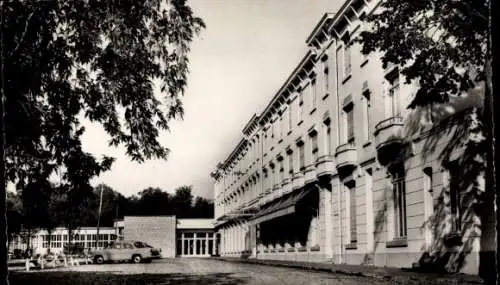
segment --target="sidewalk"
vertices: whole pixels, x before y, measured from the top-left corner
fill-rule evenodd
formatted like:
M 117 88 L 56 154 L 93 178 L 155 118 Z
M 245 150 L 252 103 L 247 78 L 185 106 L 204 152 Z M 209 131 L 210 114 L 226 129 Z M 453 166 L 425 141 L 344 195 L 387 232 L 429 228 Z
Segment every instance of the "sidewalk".
M 214 259 L 230 262 L 244 263 L 285 267 L 330 272 L 352 276 L 362 276 L 385 280 L 398 283 L 407 284 L 411 281 L 423 284 L 431 280 L 439 284 L 484 284 L 483 280 L 478 276 L 462 274 L 445 274 L 423 273 L 415 272 L 408 269 L 354 265 L 337 264 L 325 263 L 276 260 L 267 260 L 245 259 L 233 257 L 214 257 Z

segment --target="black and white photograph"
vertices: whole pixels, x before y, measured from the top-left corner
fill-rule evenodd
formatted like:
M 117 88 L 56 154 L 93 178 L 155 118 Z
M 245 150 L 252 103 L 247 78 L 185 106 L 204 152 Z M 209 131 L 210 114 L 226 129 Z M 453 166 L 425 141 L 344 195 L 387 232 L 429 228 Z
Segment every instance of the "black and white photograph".
M 491 0 L 0 0 L 0 137 L 3 221 L 2 285 L 185 285 L 202 284 L 225 285 L 447 285 L 498 284 L 497 210 L 500 206 L 496 188 L 494 45 Z

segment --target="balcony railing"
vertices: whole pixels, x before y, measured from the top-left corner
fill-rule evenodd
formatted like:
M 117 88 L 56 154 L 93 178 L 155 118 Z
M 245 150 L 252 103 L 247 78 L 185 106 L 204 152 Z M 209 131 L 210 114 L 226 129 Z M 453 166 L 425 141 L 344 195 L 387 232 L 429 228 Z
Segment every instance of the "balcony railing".
M 399 116 L 395 116 L 384 120 L 380 122 L 375 126 L 374 137 L 378 160 L 380 164 L 385 165 L 390 162 L 394 160 L 394 157 L 399 155 L 402 148 L 405 144 L 404 125 L 404 121 L 403 117 Z
M 335 172 L 334 160 L 332 156 L 328 155 L 324 155 L 319 157 L 317 162 L 316 165 L 316 174 L 319 178 L 319 176 L 328 175 L 333 175 Z
M 353 141 L 346 143 L 338 146 L 336 149 L 336 155 L 337 155 L 342 152 L 349 150 L 356 149 L 355 142 Z
M 374 135 L 377 136 L 379 132 L 385 129 L 389 128 L 393 126 L 403 126 L 404 124 L 404 122 L 403 117 L 399 116 L 393 116 L 378 123 L 375 127 Z
M 354 142 L 349 142 L 344 144 L 340 145 L 336 148 L 336 155 L 335 153 L 336 161 L 336 167 L 339 171 L 342 169 L 346 169 L 354 167 L 357 163 L 357 150 L 355 145 Z

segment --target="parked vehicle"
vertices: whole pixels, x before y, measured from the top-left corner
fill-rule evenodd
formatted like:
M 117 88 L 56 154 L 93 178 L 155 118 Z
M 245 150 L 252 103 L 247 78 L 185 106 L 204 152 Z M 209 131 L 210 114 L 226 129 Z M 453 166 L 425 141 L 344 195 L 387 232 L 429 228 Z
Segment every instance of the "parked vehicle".
M 149 262 L 153 259 L 161 258 L 161 249 L 155 248 L 144 242 L 138 241 L 117 241 L 112 243 L 105 248 L 104 249 L 93 252 L 93 259 L 95 264 L 101 264 L 105 262 L 122 261 L 130 261 L 134 263 Z

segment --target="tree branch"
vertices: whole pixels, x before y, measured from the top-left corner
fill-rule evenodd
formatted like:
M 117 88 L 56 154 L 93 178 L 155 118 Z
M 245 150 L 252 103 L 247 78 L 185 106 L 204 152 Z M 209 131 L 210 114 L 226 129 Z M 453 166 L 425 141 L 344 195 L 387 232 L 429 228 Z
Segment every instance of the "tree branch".
M 23 33 L 22 34 L 20 38 L 17 42 L 17 44 L 15 48 L 12 51 L 7 57 L 8 58 L 9 58 L 14 55 L 14 54 L 19 48 L 25 37 L 28 30 L 29 23 L 31 19 L 34 14 L 34 11 L 30 13 L 26 21 L 26 22 Z

